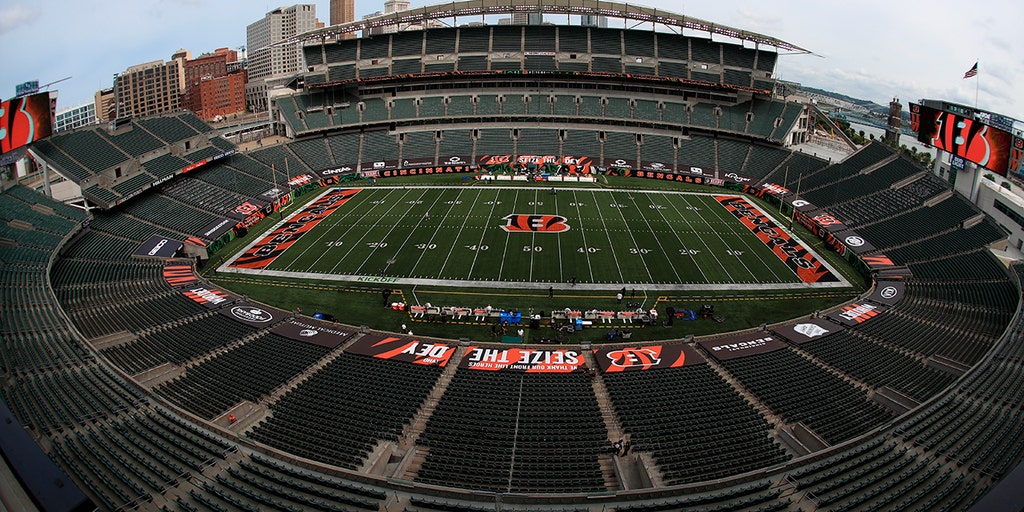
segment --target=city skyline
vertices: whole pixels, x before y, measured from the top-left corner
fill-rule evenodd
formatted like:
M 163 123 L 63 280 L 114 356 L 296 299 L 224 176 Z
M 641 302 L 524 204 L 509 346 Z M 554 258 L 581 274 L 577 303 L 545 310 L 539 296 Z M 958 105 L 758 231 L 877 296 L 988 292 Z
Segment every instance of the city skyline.
M 1024 14 L 1024 6 L 1008 0 L 990 0 L 977 5 L 915 0 L 893 4 L 870 0 L 856 6 L 815 3 L 805 0 L 776 5 L 750 2 L 720 3 L 682 6 L 665 0 L 647 0 L 645 5 L 773 36 L 812 51 L 813 55 L 782 55 L 775 70 L 778 78 L 884 104 L 897 95 L 903 104 L 923 98 L 944 99 L 977 107 L 1024 120 L 1024 97 L 1015 97 L 1013 84 L 1024 80 L 1024 59 L 1013 51 L 1014 22 Z M 182 47 L 197 56 L 222 47 L 237 49 L 245 45 L 245 27 L 275 8 L 293 5 L 256 4 L 232 0 L 174 0 L 163 3 L 125 3 L 102 0 L 83 5 L 65 0 L 15 1 L 0 8 L 0 40 L 6 47 L 22 49 L 10 54 L 0 85 L 0 98 L 12 97 L 17 83 L 36 79 L 42 84 L 72 77 L 50 88 L 58 92 L 58 111 L 90 102 L 96 90 L 112 86 L 113 76 L 134 65 L 168 58 Z M 356 3 L 356 18 L 383 9 L 382 1 Z M 314 1 L 320 21 L 328 21 L 330 0 Z M 963 74 L 978 62 L 978 75 L 964 80 Z M 118 19 L 134 20 L 123 26 L 109 23 L 115 11 Z M 611 28 L 635 25 L 609 18 Z M 548 20 L 564 24 L 565 16 L 549 16 Z M 413 8 L 433 3 L 413 0 Z

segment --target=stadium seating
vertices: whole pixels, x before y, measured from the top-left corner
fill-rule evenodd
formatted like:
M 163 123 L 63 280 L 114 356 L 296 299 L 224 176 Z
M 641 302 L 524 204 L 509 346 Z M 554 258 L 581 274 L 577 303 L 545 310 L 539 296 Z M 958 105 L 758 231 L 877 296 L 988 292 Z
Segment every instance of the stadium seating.
M 844 441 L 880 426 L 894 417 L 893 413 L 868 400 L 865 392 L 853 386 L 848 382 L 790 350 L 786 349 L 764 354 L 722 361 L 722 366 L 786 422 L 802 422 L 829 443 L 834 444 Z
M 561 375 L 555 374 L 459 370 L 455 375 L 431 416 L 419 441 L 428 451 L 415 479 L 420 482 L 482 490 L 544 493 L 574 491 L 599 491 L 606 488 L 597 457 L 610 446 L 597 403 L 592 392 L 589 377 L 583 372 Z
M 329 350 L 322 346 L 296 341 L 273 334 L 267 334 L 218 354 L 211 358 L 187 366 L 185 374 L 156 388 L 155 392 L 206 419 L 211 419 L 243 400 L 255 402 L 265 395 L 326 355 Z
M 251 434 L 254 439 L 310 459 L 352 469 L 358 468 L 377 443 L 383 440 L 397 441 L 439 376 L 442 368 L 435 366 L 419 366 L 371 358 L 359 355 L 342 354 L 309 379 L 289 392 L 272 407 L 273 416 L 256 427 Z M 375 384 L 366 386 L 349 386 L 353 380 Z
M 679 484 L 723 477 L 782 462 L 789 458 L 780 447 L 774 446 L 769 433 L 770 425 L 723 380 L 707 364 L 649 372 L 626 372 L 602 375 L 616 410 L 636 451 L 651 452 L 667 484 Z M 694 390 L 688 394 L 681 390 Z
M 3 373 L 2 398 L 59 465 L 105 510 L 323 509 L 492 510 L 498 492 L 503 510 L 672 510 L 779 510 L 811 507 L 836 510 L 966 510 L 1024 458 L 1024 319 L 1018 311 L 1024 266 L 1010 274 L 982 246 L 1002 238 L 1003 231 L 932 176 L 874 143 L 836 165 L 773 145 L 796 123 L 799 106 L 757 99 L 735 105 L 681 102 L 575 86 L 555 90 L 409 93 L 436 102 L 418 110 L 411 97 L 363 97 L 362 122 L 427 119 L 442 123 L 474 115 L 500 116 L 480 128 L 471 124 L 330 133 L 335 127 L 356 125 L 357 105 L 307 117 L 310 96 L 291 97 L 293 128 L 324 133 L 230 157 L 146 192 L 111 212 L 88 215 L 17 186 L 0 195 L 4 220 L 30 222 L 0 225 L 0 361 Z M 440 157 L 541 152 L 695 165 L 793 187 L 801 179 L 803 191 L 911 272 L 903 300 L 870 321 L 824 338 L 767 354 L 677 369 L 602 375 L 593 383 L 584 371 L 563 375 L 470 371 L 394 363 L 301 343 L 229 319 L 186 298 L 163 279 L 163 263 L 130 256 L 153 233 L 182 241 L 237 203 L 303 172 L 401 157 L 432 158 L 436 147 Z M 413 57 L 388 64 L 397 73 L 422 54 L 446 54 L 459 45 L 461 69 L 488 68 L 490 46 L 518 51 L 586 52 L 594 44 L 596 69 L 646 73 L 623 57 L 658 52 L 660 75 L 688 76 L 688 60 L 726 66 L 721 74 L 695 74 L 693 78 L 739 83 L 749 79 L 749 67 L 772 73 L 777 53 L 672 34 L 598 28 L 505 26 L 410 31 L 305 48 L 309 63 L 333 63 L 327 76 L 356 78 L 356 56 Z M 110 161 L 142 157 L 142 174 L 86 189 L 88 196 L 114 203 L 198 160 L 234 149 L 205 125 L 191 113 L 140 121 L 118 136 L 92 130 L 64 145 L 46 139 L 33 147 L 75 179 L 90 179 Z M 605 453 L 618 421 L 632 438 L 656 488 L 622 489 L 616 471 L 637 469 Z M 243 400 L 262 401 L 269 414 L 250 426 L 212 427 L 205 422 Z M 774 433 L 799 421 L 832 446 L 803 457 Z M 148 391 L 126 377 L 166 364 L 184 367 L 184 375 Z M 884 387 L 922 405 L 899 418 L 867 397 Z M 581 118 L 561 124 L 503 126 L 499 117 L 526 114 Z M 617 123 L 660 119 L 685 129 L 679 136 Z M 494 60 L 494 66 L 549 72 L 549 60 Z M 390 72 L 379 66 L 359 69 L 363 78 Z M 167 147 L 198 136 L 201 141 L 171 152 Z M 424 431 L 409 428 L 427 410 Z

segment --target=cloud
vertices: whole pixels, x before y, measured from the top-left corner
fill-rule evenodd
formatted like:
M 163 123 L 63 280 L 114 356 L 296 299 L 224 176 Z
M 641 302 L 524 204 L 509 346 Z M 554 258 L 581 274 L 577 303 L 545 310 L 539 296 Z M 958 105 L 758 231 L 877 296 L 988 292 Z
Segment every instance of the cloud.
M 0 9 L 0 36 L 23 26 L 31 24 L 40 17 L 41 12 L 37 9 L 32 8 L 20 5 L 16 5 Z

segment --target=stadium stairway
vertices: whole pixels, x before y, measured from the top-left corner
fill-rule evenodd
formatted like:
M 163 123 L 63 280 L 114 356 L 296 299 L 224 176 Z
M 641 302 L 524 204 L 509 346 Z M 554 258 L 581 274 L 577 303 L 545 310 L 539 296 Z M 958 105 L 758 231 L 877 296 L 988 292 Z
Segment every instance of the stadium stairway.
M 615 490 L 639 488 L 649 486 L 652 479 L 651 471 L 657 472 L 657 466 L 641 459 L 638 454 L 634 453 L 627 457 L 618 457 L 607 454 L 603 454 L 598 458 L 606 488 Z M 581 349 L 588 368 L 596 369 L 592 379 L 593 391 L 602 414 L 602 418 L 609 435 L 609 444 L 626 437 L 626 432 L 612 402 L 602 377 L 596 371 L 597 363 L 592 350 Z M 655 476 L 660 480 L 660 475 Z
M 417 448 L 417 443 L 436 407 L 439 399 L 443 396 L 466 352 L 466 346 L 459 346 L 449 360 L 444 370 L 434 385 L 430 393 L 422 405 L 418 414 L 410 423 L 396 445 L 398 453 L 404 453 L 404 457 L 394 474 L 395 477 L 411 481 L 416 478 L 418 469 L 426 458 L 425 447 L 421 446 Z
M 722 378 L 762 415 L 767 422 L 775 427 L 775 437 L 779 444 L 793 459 L 815 451 L 801 444 L 792 433 L 793 426 L 788 424 L 745 387 L 709 354 L 705 354 L 706 361 Z

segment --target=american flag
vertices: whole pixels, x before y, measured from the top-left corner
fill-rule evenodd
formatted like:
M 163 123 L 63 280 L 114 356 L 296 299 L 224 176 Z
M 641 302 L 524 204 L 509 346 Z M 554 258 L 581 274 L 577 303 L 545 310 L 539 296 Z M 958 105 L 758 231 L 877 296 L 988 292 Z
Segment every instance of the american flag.
M 977 75 L 978 71 L 978 64 L 977 62 L 964 74 L 963 78 L 965 79 L 973 77 Z

